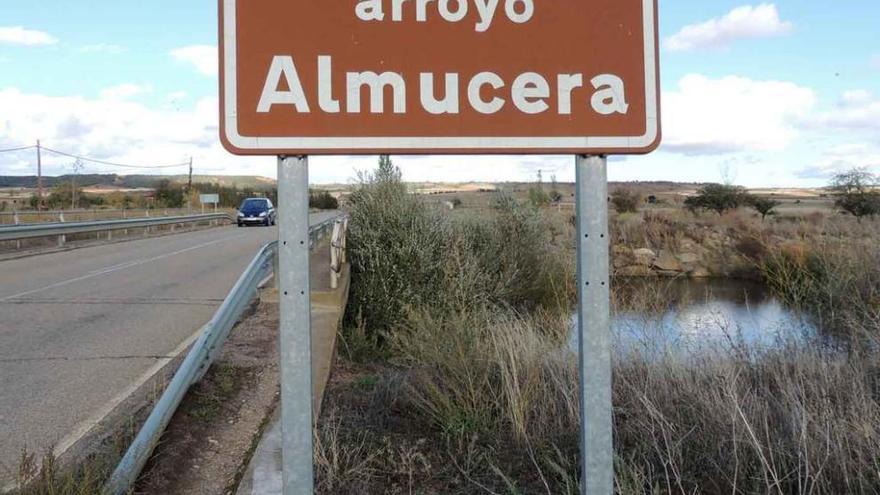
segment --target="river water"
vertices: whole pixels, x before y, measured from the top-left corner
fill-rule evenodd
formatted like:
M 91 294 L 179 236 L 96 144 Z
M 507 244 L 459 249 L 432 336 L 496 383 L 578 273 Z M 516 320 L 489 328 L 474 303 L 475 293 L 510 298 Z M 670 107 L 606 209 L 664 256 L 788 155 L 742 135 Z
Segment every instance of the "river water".
M 765 348 L 776 346 L 782 342 L 800 341 L 816 334 L 816 327 L 810 319 L 787 307 L 759 284 L 725 279 L 699 280 L 675 280 L 650 279 L 624 282 L 630 286 L 622 290 L 651 290 L 659 300 L 659 304 L 651 304 L 651 310 L 614 310 L 612 316 L 612 332 L 617 352 L 633 351 L 664 354 L 673 353 L 687 354 L 709 350 L 727 350 Z M 577 314 L 572 317 L 572 333 L 569 340 L 569 347 L 576 350 L 577 336 L 576 331 Z M 638 286 L 645 283 L 651 287 Z

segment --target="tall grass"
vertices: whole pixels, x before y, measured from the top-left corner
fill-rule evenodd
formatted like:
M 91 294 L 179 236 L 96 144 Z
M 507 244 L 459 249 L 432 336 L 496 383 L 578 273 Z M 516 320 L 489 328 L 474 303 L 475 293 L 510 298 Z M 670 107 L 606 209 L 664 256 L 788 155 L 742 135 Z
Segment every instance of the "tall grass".
M 618 483 L 636 493 L 726 493 L 876 493 L 880 488 L 880 366 L 875 355 L 844 354 L 793 343 L 772 350 L 751 349 L 745 356 L 707 353 L 684 360 L 674 356 L 643 355 L 631 352 L 614 363 L 614 401 Z M 399 390 L 412 412 L 450 438 L 477 435 L 495 445 L 494 450 L 516 448 L 524 458 L 533 450 L 536 461 L 525 473 L 520 466 L 503 474 L 511 480 L 531 479 L 548 470 L 547 459 L 569 459 L 566 476 L 546 477 L 552 493 L 558 493 L 555 484 L 577 479 L 578 379 L 575 355 L 560 349 L 560 333 L 568 323 L 544 316 L 521 316 L 506 310 L 479 310 L 440 318 L 422 313 L 410 317 L 405 331 L 394 332 L 393 346 L 409 370 Z

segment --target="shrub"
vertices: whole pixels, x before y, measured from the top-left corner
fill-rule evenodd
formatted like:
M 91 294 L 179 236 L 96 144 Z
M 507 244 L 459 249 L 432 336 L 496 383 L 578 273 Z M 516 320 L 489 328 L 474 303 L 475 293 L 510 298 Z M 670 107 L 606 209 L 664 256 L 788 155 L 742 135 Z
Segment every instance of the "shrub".
M 775 208 L 779 206 L 782 203 L 768 198 L 750 197 L 747 204 L 761 215 L 762 221 L 765 220 L 768 215 L 776 215 Z
M 484 304 L 503 304 L 525 309 L 541 306 L 569 305 L 569 284 L 563 279 L 569 271 L 560 269 L 560 264 L 568 258 L 551 254 L 550 234 L 540 211 L 520 203 L 508 194 L 499 194 L 493 201 L 491 214 L 451 217 L 431 208 L 418 196 L 409 194 L 397 170 L 383 166 L 374 174 L 365 176 L 350 198 L 349 250 L 352 267 L 352 284 L 350 302 L 348 306 L 349 322 L 360 315 L 367 326 L 367 333 L 388 331 L 404 319 L 407 311 L 424 307 L 440 312 L 465 306 Z
M 617 189 L 611 195 L 611 201 L 613 206 L 618 213 L 633 213 L 637 212 L 639 204 L 641 203 L 642 199 L 641 195 L 629 189 Z
M 333 210 L 338 209 L 339 205 L 338 200 L 328 192 L 323 190 L 321 191 L 310 191 L 309 203 L 309 207 L 328 210 Z
M 703 210 L 709 210 L 714 211 L 720 215 L 728 210 L 735 209 L 746 203 L 747 195 L 744 188 L 738 186 L 718 184 L 709 184 L 698 190 L 695 196 L 688 197 L 685 201 L 685 207 L 692 211 Z

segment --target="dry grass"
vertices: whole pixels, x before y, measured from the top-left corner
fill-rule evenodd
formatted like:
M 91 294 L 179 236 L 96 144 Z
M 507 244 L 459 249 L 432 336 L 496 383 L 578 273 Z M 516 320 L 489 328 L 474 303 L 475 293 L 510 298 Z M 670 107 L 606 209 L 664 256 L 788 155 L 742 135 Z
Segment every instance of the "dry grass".
M 433 299 L 389 291 L 383 295 L 399 304 L 394 318 L 383 321 L 382 339 L 369 340 L 374 321 L 366 317 L 350 340 L 360 347 L 378 346 L 368 380 L 354 382 L 370 385 L 330 399 L 347 414 L 343 420 L 324 420 L 320 432 L 323 493 L 354 493 L 349 487 L 359 487 L 362 493 L 579 493 L 579 408 L 577 360 L 566 347 L 569 326 L 568 303 L 573 296 L 573 234 L 567 214 L 497 209 L 488 216 L 458 215 L 428 236 L 415 235 L 416 246 L 396 236 L 399 252 L 423 252 L 424 239 L 443 238 L 428 268 L 410 263 L 405 272 L 417 280 L 434 273 Z M 880 492 L 880 363 L 877 345 L 831 346 L 821 339 L 781 338 L 774 348 L 752 346 L 733 334 L 725 344 L 685 356 L 646 331 L 642 342 L 615 350 L 613 381 L 617 492 L 626 494 L 669 493 L 731 493 L 824 494 Z M 676 252 L 688 245 L 699 246 L 720 264 L 748 263 L 752 270 L 780 283 L 776 290 L 812 309 L 831 294 L 829 308 L 847 308 L 839 325 L 870 335 L 880 335 L 880 256 L 873 246 L 879 227 L 819 213 L 793 220 L 783 217 L 766 220 L 745 212 L 697 216 L 676 210 L 653 210 L 639 214 L 616 215 L 612 220 L 613 242 Z M 616 309 L 651 314 L 667 310 L 670 302 L 661 284 L 635 285 L 612 292 Z M 370 222 L 381 222 L 384 214 L 402 218 L 404 210 L 388 203 L 370 210 Z M 363 278 L 353 280 L 353 290 L 374 290 Z M 808 262 L 823 244 L 835 253 Z M 766 269 L 777 256 L 786 256 L 773 274 Z M 380 265 L 360 265 L 366 274 Z M 529 249 L 538 250 L 542 255 L 529 258 Z M 513 269 L 496 266 L 509 259 Z M 405 457 L 396 448 L 409 448 Z M 415 226 L 425 219 L 410 219 Z

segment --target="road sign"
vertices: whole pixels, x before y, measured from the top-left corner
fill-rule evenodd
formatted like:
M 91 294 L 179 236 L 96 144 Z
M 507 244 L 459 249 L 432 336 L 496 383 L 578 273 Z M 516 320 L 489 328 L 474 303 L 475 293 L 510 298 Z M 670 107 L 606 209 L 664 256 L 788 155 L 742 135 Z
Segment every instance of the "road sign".
M 200 203 L 204 205 L 205 204 L 215 204 L 215 205 L 219 203 L 219 194 L 200 194 Z
M 290 0 L 220 0 L 221 28 L 221 139 L 232 153 L 280 155 L 396 153 L 549 153 L 616 154 L 646 153 L 656 148 L 660 139 L 656 0 L 358 0 L 344 1 Z

